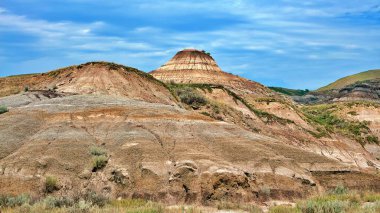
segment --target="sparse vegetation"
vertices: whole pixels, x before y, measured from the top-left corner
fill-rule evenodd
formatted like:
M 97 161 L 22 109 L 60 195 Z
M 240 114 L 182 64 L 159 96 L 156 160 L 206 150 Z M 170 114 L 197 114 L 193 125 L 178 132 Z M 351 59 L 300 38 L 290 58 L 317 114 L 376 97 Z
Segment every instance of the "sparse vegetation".
M 5 113 L 9 111 L 7 107 L 5 106 L 0 106 L 0 114 L 1 114 Z
M 308 94 L 310 91 L 307 89 L 303 90 L 299 89 L 291 89 L 279 87 L 267 87 L 274 91 L 287 95 L 292 96 L 302 96 Z
M 302 108 L 302 110 L 309 121 L 310 122 L 318 125 L 318 133 L 313 134 L 316 135 L 327 136 L 332 133 L 338 133 L 350 137 L 358 142 L 363 145 L 367 143 L 378 143 L 378 138 L 372 134 L 368 126 L 368 122 L 362 121 L 364 122 L 346 120 L 337 116 L 336 112 L 341 108 L 336 104 L 323 104 L 321 105 L 307 106 Z
M 178 84 L 172 83 L 168 85 L 168 87 L 176 97 L 180 96 L 181 92 L 181 91 L 185 91 L 184 94 L 188 91 L 191 93 L 197 89 L 200 89 L 211 93 L 213 89 L 221 89 L 225 91 L 233 98 L 235 102 L 239 101 L 245 105 L 249 110 L 255 114 L 266 123 L 271 123 L 276 122 L 283 125 L 294 123 L 292 120 L 281 118 L 273 114 L 260 110 L 256 109 L 244 99 L 232 91 L 228 89 L 221 85 L 203 84 Z M 201 104 L 196 104 L 194 109 L 198 109 L 201 105 L 202 106 L 208 103 L 206 99 L 206 102 L 202 101 L 204 100 L 198 99 L 198 95 L 194 95 L 194 98 L 189 98 L 185 96 L 184 100 L 180 97 L 180 100 L 185 103 L 189 103 L 191 102 L 187 100 L 200 100 Z M 188 96 L 191 97 L 191 95 Z M 193 106 L 190 104 L 189 105 Z
M 29 195 L 25 194 L 23 194 L 16 196 L 12 196 L 0 195 L 0 210 L 4 207 L 13 207 L 20 206 L 25 204 L 29 204 L 31 202 L 31 198 Z
M 260 208 L 254 205 L 246 204 L 233 203 L 224 201 L 219 201 L 216 206 L 218 210 L 242 210 L 246 212 L 253 213 L 261 213 L 262 211 Z
M 346 212 L 353 213 L 374 213 L 380 211 L 380 198 L 379 194 L 374 193 L 370 192 L 350 192 L 348 189 L 341 185 L 338 185 L 335 189 L 324 195 L 314 197 L 307 200 L 302 200 L 297 203 L 296 207 L 284 206 L 277 206 L 270 208 L 269 212 L 272 213 L 342 213 Z
M 92 162 L 92 171 L 95 172 L 105 167 L 108 162 L 107 152 L 103 148 L 95 146 L 91 146 L 93 147 L 90 147 L 90 154 L 93 155 Z
M 211 56 L 211 53 L 204 50 L 202 50 L 202 52 L 210 56 Z
M 195 89 L 197 88 L 192 85 L 185 85 L 169 84 L 170 88 L 173 93 L 174 93 L 176 97 L 178 97 L 181 102 L 186 104 L 190 106 L 194 109 L 198 109 L 202 106 L 206 105 L 208 102 L 206 98 Z
M 302 213 L 302 211 L 300 209 L 289 206 L 279 205 L 281 206 L 275 206 L 270 208 L 269 213 Z
M 24 92 L 28 92 L 29 91 L 29 87 L 27 86 L 24 87 Z
M 52 176 L 47 176 L 45 180 L 45 192 L 47 193 L 51 193 L 58 189 L 58 182 L 56 177 Z
M 103 148 L 95 146 L 92 146 L 90 149 L 90 154 L 96 156 L 100 156 L 105 155 L 107 154 L 106 150 L 103 149 Z
M 103 168 L 107 165 L 108 161 L 108 158 L 106 156 L 102 155 L 100 156 L 96 156 L 93 158 L 93 162 L 92 167 L 93 167 L 92 171 L 95 172 Z
M 330 194 L 339 195 L 347 194 L 349 191 L 349 189 L 342 185 L 339 185 L 335 187 L 335 189 L 330 192 Z
M 0 196 L 0 211 L 3 212 L 116 212 L 139 213 L 143 212 L 152 213 L 156 213 L 167 212 L 171 213 L 182 212 L 188 213 L 209 212 L 200 206 L 185 206 L 167 207 L 163 204 L 146 200 L 138 199 L 128 199 L 110 200 L 106 196 L 89 191 L 90 192 L 72 197 L 64 196 L 56 196 L 58 197 L 49 196 L 42 198 L 34 198 L 25 194 L 17 196 Z M 350 191 L 341 185 L 326 194 L 299 201 L 294 206 L 286 205 L 273 206 L 269 208 L 269 213 L 356 213 L 371 213 L 380 212 L 380 194 L 371 192 L 358 192 Z M 214 208 L 221 210 L 232 210 L 256 213 L 263 212 L 261 208 L 253 204 L 233 203 L 225 201 L 215 203 Z

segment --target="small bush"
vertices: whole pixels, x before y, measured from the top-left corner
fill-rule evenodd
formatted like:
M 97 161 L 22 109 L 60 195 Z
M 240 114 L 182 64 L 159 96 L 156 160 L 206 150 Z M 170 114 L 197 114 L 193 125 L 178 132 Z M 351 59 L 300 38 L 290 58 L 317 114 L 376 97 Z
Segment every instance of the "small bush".
M 93 170 L 91 171 L 96 172 L 98 170 L 99 170 L 105 167 L 108 161 L 108 158 L 106 156 L 102 155 L 101 156 L 97 156 L 93 158 Z
M 47 196 L 43 201 L 45 208 L 50 208 L 48 209 L 57 208 L 70 207 L 75 205 L 75 204 L 74 200 L 67 197 L 55 197 Z
M 193 107 L 194 108 L 199 108 L 199 107 L 204 105 L 207 104 L 207 101 L 205 97 L 198 93 L 195 89 L 187 87 L 185 88 L 179 89 L 177 92 L 177 94 L 181 101 L 182 102 Z
M 109 199 L 105 196 L 91 191 L 91 192 L 86 193 L 84 197 L 86 202 L 96 206 L 102 207 L 109 203 Z
M 24 92 L 28 92 L 29 91 L 29 87 L 27 86 L 24 87 Z
M 25 204 L 30 204 L 31 200 L 31 198 L 29 195 L 25 194 L 22 194 L 15 197 L 7 196 L 0 196 L 0 207 L 14 207 L 21 206 Z
M 379 144 L 379 138 L 376 136 L 372 135 L 368 135 L 366 138 L 366 140 L 368 143 L 372 143 Z
M 349 192 L 348 188 L 347 188 L 342 185 L 337 185 L 335 189 L 331 191 L 331 194 L 337 195 L 341 195 L 346 194 Z
M 357 116 L 359 114 L 355 111 L 349 111 L 347 114 L 354 116 Z
M 60 189 L 58 188 L 57 179 L 55 177 L 51 176 L 47 176 L 45 182 L 45 191 L 46 193 L 50 193 L 55 192 L 53 191 Z
M 270 197 L 271 193 L 271 189 L 269 187 L 265 186 L 264 186 L 258 191 L 266 197 Z
M 7 108 L 8 107 L 2 106 L 0 106 L 0 114 L 1 114 L 5 113 L 9 111 Z
M 98 156 L 106 155 L 107 153 L 105 150 L 99 147 L 94 146 L 90 148 L 90 151 L 91 155 Z

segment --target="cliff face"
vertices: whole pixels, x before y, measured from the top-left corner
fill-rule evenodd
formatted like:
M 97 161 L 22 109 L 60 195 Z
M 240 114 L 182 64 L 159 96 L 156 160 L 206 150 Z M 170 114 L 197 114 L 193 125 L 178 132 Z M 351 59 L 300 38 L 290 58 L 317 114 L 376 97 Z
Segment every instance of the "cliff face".
M 339 90 L 335 96 L 334 101 L 347 100 L 375 100 L 380 101 L 380 79 L 373 79 L 375 80 L 371 80 L 359 82 L 349 85 Z

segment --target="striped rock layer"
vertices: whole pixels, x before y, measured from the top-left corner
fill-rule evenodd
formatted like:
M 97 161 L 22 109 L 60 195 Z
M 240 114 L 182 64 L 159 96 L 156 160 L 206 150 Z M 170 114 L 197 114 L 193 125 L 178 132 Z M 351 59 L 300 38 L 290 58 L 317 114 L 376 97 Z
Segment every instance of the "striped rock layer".
M 156 70 L 159 71 L 187 71 L 191 70 L 208 71 L 221 71 L 221 70 L 212 57 L 204 52 L 198 50 L 192 49 L 186 49 L 179 52 L 169 61 L 165 64 Z
M 266 96 L 272 92 L 260 84 L 238 76 L 229 73 L 223 72 L 214 59 L 209 55 L 202 51 L 191 49 L 186 49 L 181 51 L 180 51 L 170 60 L 165 64 L 150 73 L 152 75 L 156 78 L 164 82 L 172 82 L 182 84 L 208 84 L 223 85 L 229 88 L 249 93 L 253 93 L 259 96 Z

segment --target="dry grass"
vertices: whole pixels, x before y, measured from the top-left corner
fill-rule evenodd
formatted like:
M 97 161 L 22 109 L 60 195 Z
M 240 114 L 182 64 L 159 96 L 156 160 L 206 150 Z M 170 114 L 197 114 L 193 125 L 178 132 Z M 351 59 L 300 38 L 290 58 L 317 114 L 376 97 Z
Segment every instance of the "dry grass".
M 16 197 L 6 196 L 0 196 L 0 212 L 52 212 L 56 213 L 65 212 L 96 212 L 117 213 L 121 212 L 128 213 L 159 213 L 163 212 L 174 213 L 194 213 L 223 211 L 234 212 L 241 212 L 260 213 L 264 211 L 255 204 L 239 203 L 234 203 L 223 201 L 216 203 L 214 207 L 194 206 L 166 206 L 161 203 L 149 201 L 141 199 L 132 199 L 110 200 L 104 196 L 93 193 L 87 193 L 77 198 L 63 197 L 54 197 L 50 196 L 40 199 L 33 198 L 27 195 L 21 195 Z M 309 199 L 298 201 L 296 207 L 286 206 L 274 206 L 269 208 L 269 213 L 375 213 L 380 212 L 380 194 L 372 192 L 350 192 L 345 188 L 340 186 L 324 195 L 313 197 Z

